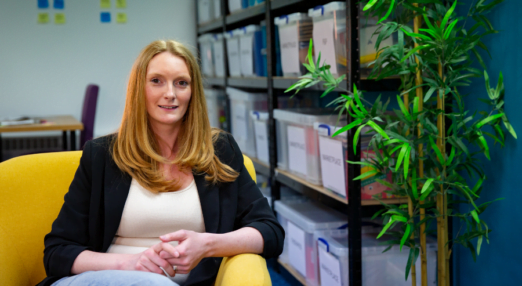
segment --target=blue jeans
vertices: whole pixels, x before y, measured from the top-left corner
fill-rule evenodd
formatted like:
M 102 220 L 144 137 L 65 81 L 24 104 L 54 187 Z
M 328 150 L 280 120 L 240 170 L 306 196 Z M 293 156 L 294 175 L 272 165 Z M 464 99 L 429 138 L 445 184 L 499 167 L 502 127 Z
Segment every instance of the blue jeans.
M 161 285 L 178 286 L 180 284 L 175 283 L 165 276 L 153 273 L 138 271 L 114 270 L 104 270 L 100 271 L 90 271 L 69 277 L 65 277 L 52 284 L 52 286 L 68 286 L 72 285 L 77 286 L 125 286 L 129 285 L 151 286 Z

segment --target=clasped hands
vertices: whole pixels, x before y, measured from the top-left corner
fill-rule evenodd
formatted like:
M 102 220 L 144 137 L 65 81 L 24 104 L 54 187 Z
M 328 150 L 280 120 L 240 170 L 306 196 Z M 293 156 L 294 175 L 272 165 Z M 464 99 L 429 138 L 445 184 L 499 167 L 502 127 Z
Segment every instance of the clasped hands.
M 176 232 L 171 233 L 160 236 L 162 242 L 155 245 L 144 251 L 133 256 L 132 262 L 134 270 L 157 273 L 164 275 L 162 268 L 167 272 L 169 276 L 173 277 L 177 274 L 187 274 L 205 257 L 209 249 L 209 234 L 205 233 L 198 233 L 193 231 L 181 230 Z M 173 246 L 168 242 L 176 241 L 180 242 L 177 246 Z M 173 269 L 176 265 L 176 271 Z

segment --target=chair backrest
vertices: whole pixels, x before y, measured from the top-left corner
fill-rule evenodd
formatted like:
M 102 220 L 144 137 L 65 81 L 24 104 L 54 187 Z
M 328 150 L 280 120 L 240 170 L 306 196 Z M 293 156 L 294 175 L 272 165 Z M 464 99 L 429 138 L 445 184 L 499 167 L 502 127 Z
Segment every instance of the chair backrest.
M 84 130 L 80 134 L 80 148 L 82 149 L 86 142 L 93 138 L 94 125 L 96 110 L 98 96 L 99 90 L 99 85 L 89 84 L 86 89 L 83 106 L 82 114 L 82 118 L 81 120 L 84 126 Z
M 80 161 L 82 151 L 63 152 L 35 154 L 17 157 L 0 163 L 0 276 L 2 280 L 1 285 L 15 286 L 35 285 L 46 276 L 43 263 L 44 236 L 50 232 L 52 223 L 56 218 L 64 200 L 64 196 L 68 190 Z M 244 155 L 245 166 L 250 174 L 255 181 L 255 172 L 254 167 L 250 159 Z

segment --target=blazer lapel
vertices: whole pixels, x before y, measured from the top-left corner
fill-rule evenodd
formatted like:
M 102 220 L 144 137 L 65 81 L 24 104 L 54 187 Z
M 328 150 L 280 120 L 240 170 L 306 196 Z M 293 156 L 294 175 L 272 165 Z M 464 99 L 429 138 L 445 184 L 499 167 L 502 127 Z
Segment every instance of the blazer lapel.
M 108 168 L 107 179 L 104 187 L 105 191 L 104 202 L 105 217 L 104 226 L 104 233 L 103 250 L 106 251 L 112 242 L 120 224 L 121 218 L 127 197 L 129 193 L 132 177 L 122 172 L 116 167 Z
M 219 190 L 217 186 L 210 183 L 205 180 L 205 174 L 195 174 L 194 172 L 193 176 L 197 187 L 203 215 L 205 227 L 206 232 L 211 233 L 217 233 L 219 226 L 220 215 L 219 198 Z

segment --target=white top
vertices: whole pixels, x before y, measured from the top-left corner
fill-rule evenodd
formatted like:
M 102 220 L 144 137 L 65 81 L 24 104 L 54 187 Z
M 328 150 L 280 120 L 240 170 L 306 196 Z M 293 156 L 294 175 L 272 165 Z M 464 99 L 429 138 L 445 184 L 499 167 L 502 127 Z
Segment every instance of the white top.
M 197 188 L 194 180 L 184 189 L 178 191 L 172 192 L 153 193 L 141 186 L 136 180 L 132 179 L 128 196 L 123 211 L 119 227 L 115 237 L 107 252 L 108 253 L 116 253 L 135 254 L 143 251 L 157 243 L 161 242 L 159 236 L 183 229 L 198 232 L 205 232 L 204 220 Z M 177 274 L 172 280 L 177 283 L 183 283 L 189 274 Z M 170 242 L 173 246 L 177 246 L 178 242 Z

